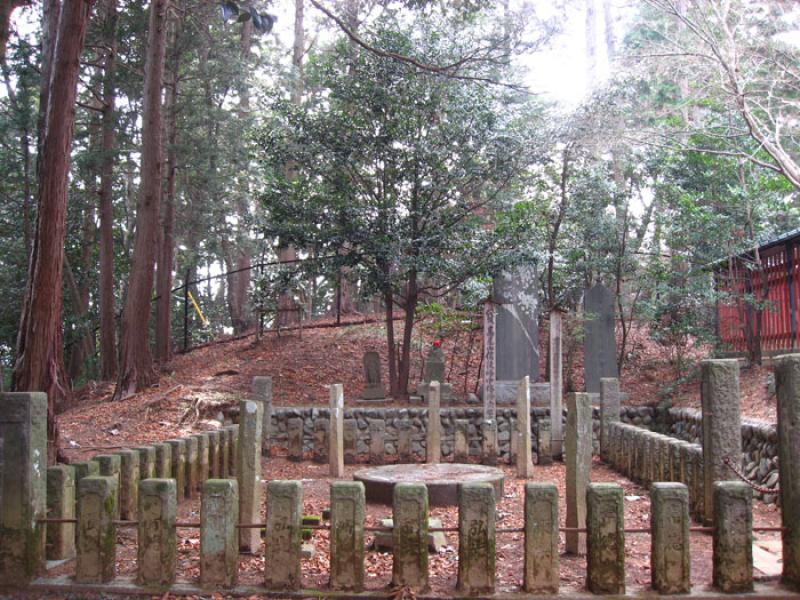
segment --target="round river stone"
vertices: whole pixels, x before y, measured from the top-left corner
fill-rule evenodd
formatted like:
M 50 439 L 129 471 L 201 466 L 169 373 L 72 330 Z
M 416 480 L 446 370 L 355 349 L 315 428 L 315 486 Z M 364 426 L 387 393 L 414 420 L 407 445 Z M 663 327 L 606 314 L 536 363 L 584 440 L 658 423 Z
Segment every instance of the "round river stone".
M 391 505 L 394 485 L 399 482 L 424 483 L 428 490 L 429 504 L 433 506 L 449 506 L 458 504 L 458 486 L 462 483 L 487 482 L 493 485 L 497 500 L 503 497 L 504 476 L 501 469 L 478 465 L 451 463 L 440 464 L 402 464 L 362 469 L 354 473 L 354 480 L 364 482 L 367 501 Z

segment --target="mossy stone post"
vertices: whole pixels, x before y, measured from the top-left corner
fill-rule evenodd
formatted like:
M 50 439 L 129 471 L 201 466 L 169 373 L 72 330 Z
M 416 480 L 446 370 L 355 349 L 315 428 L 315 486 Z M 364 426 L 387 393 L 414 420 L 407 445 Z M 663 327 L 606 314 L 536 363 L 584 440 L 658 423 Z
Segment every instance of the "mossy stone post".
M 377 465 L 381 465 L 385 463 L 385 423 L 383 419 L 369 419 L 369 430 L 370 434 L 369 453 L 370 464 Z
M 124 520 L 134 520 L 137 514 L 138 498 L 138 488 L 140 479 L 139 470 L 139 457 L 136 451 L 128 449 L 124 449 L 116 453 L 120 458 L 120 481 L 119 494 L 120 518 Z
M 413 462 L 411 439 L 411 423 L 406 419 L 397 421 L 398 435 L 398 457 L 400 463 L 408 463 Z
M 551 420 L 548 418 L 540 418 L 537 424 L 537 441 L 538 465 L 543 466 L 551 465 L 553 461 L 552 454 L 552 441 Z
M 455 423 L 454 440 L 454 448 L 453 461 L 457 463 L 467 463 L 469 458 L 469 445 L 468 441 L 469 421 L 466 419 L 456 419 Z
M 753 591 L 752 522 L 752 489 L 746 483 L 738 481 L 723 481 L 714 483 L 713 508 L 713 586 L 725 593 L 744 593 Z
M 148 587 L 165 588 L 174 583 L 176 574 L 176 537 L 175 524 L 177 519 L 178 489 L 175 479 L 149 479 L 141 482 L 139 489 L 137 557 L 138 574 L 137 583 Z
M 530 392 L 530 376 L 525 376 L 518 384 L 517 404 L 518 449 L 516 463 L 517 477 L 526 479 L 533 476 L 532 446 Z
M 165 442 L 154 444 L 156 454 L 155 475 L 157 478 L 168 479 L 173 477 L 172 472 L 172 460 L 171 456 L 172 452 L 171 446 Z
M 557 594 L 559 587 L 559 494 L 557 486 L 551 483 L 529 483 L 525 485 L 524 513 L 525 531 L 524 550 L 525 548 L 523 587 L 525 592 L 537 594 Z
M 395 485 L 393 492 L 393 528 L 392 532 L 393 550 L 392 587 L 408 586 L 415 591 L 427 590 L 428 586 L 428 494 L 425 484 L 403 482 Z
M 176 482 L 176 489 L 181 491 L 181 498 L 185 487 L 186 473 L 186 440 L 178 439 L 167 440 L 167 442 L 171 448 L 171 463 L 172 477 Z
M 706 464 L 704 450 L 699 444 L 692 444 L 690 454 L 693 484 L 693 490 L 689 493 L 695 497 L 695 512 L 698 518 L 702 520 L 706 514 L 713 511 L 713 499 L 711 507 L 706 508 L 704 491 Z
M 263 407 L 262 416 L 262 456 L 270 456 L 272 431 L 271 430 L 271 425 L 273 410 L 273 386 L 272 377 L 266 376 L 258 376 L 253 378 L 252 386 L 253 400 L 261 403 Z
M 433 464 L 441 462 L 441 429 L 440 406 L 440 382 L 435 381 L 431 381 L 428 386 L 428 403 L 426 433 L 426 462 Z
M 603 460 L 608 462 L 610 457 L 609 452 L 610 448 L 609 439 L 609 424 L 620 420 L 620 409 L 621 405 L 620 384 L 618 378 L 600 378 L 600 418 L 601 422 L 600 433 L 600 455 Z
M 114 522 L 116 518 L 119 480 L 118 476 L 90 476 L 82 479 L 78 484 L 76 549 L 77 557 L 74 580 L 78 583 L 105 583 L 112 580 L 116 573 L 116 527 Z
M 741 405 L 739 379 L 740 368 L 738 360 L 734 359 L 701 361 L 701 389 L 703 440 L 703 474 L 704 488 L 702 514 L 706 522 L 711 522 L 714 490 L 714 482 L 731 479 L 731 471 L 724 461 L 729 460 L 737 467 L 741 466 L 742 447 L 741 424 Z
M 334 384 L 330 386 L 329 431 L 329 472 L 331 477 L 344 477 L 344 465 L 346 461 L 345 450 L 345 438 L 344 431 L 345 427 L 344 412 L 344 403 L 343 388 L 342 384 Z M 355 420 L 350 421 L 355 425 Z
M 81 479 L 88 476 L 96 476 L 100 475 L 99 467 L 99 463 L 93 460 L 83 461 L 74 462 L 70 464 L 74 469 L 76 490 Z
M 593 594 L 625 594 L 625 558 L 624 529 L 623 490 L 618 484 L 597 483 L 589 485 L 586 493 L 587 507 L 587 587 Z
M 47 517 L 53 519 L 74 519 L 76 495 L 74 467 L 66 465 L 57 465 L 47 469 L 46 479 L 47 493 Z M 50 560 L 61 560 L 73 558 L 75 554 L 75 523 L 49 523 L 46 527 L 46 557 Z
M 120 497 L 120 485 L 121 479 L 120 475 L 121 467 L 121 456 L 115 454 L 95 456 L 93 460 L 97 461 L 99 465 L 100 476 L 109 477 L 114 477 L 117 479 L 115 507 L 115 519 L 119 520 L 121 516 L 119 499 Z
M 225 477 L 220 472 L 220 456 L 221 452 L 220 447 L 220 436 L 219 431 L 208 431 L 209 443 L 209 478 L 216 479 L 221 479 Z
M 592 444 L 592 409 L 589 393 L 573 393 L 568 396 L 568 413 L 565 444 L 566 458 L 566 527 L 571 528 L 584 528 L 586 523 L 586 492 L 590 479 Z M 566 552 L 573 554 L 583 554 L 586 550 L 586 534 L 570 531 L 566 531 Z
M 291 461 L 298 462 L 302 462 L 304 457 L 304 420 L 300 417 L 294 417 L 287 420 L 288 449 L 287 458 Z
M 780 487 L 780 499 L 782 523 L 783 561 L 782 583 L 796 590 L 800 590 L 800 353 L 778 357 L 776 369 L 777 417 Z
M 185 498 L 196 498 L 198 494 L 200 481 L 199 462 L 199 443 L 197 438 L 193 436 L 186 438 L 186 448 L 187 452 L 186 459 L 186 477 Z
M 31 580 L 43 570 L 45 555 L 45 526 L 36 521 L 46 516 L 47 398 L 46 394 L 34 392 L 0 393 L 0 582 L 7 584 L 23 584 Z
M 481 427 L 482 445 L 481 449 L 482 455 L 482 464 L 493 466 L 498 463 L 497 423 L 496 419 L 483 419 L 481 423 Z
M 327 464 L 329 461 L 329 453 L 330 447 L 329 436 L 330 424 L 329 420 L 319 419 L 314 422 L 313 453 L 313 461 L 318 464 Z
M 298 481 L 283 481 L 273 480 L 267 484 L 267 505 L 266 544 L 265 555 L 269 557 L 267 564 L 265 582 L 268 590 L 298 590 L 301 586 L 301 532 L 302 510 L 302 484 Z
M 466 595 L 491 594 L 495 591 L 496 553 L 495 502 L 495 489 L 490 483 L 464 483 L 459 486 L 459 550 L 457 590 Z
M 691 586 L 690 540 L 689 533 L 690 522 L 688 502 L 688 488 L 680 483 L 662 483 L 653 484 L 650 491 L 651 497 L 651 576 L 653 589 L 660 594 L 689 594 Z
M 669 465 L 668 470 L 669 478 L 666 480 L 672 482 L 682 483 L 681 476 L 681 440 L 670 438 L 668 442 Z
M 231 447 L 229 459 L 229 475 L 235 477 L 237 473 L 239 446 L 240 439 L 239 434 L 240 427 L 237 423 L 228 428 L 231 438 Z
M 141 480 L 154 478 L 156 475 L 156 450 L 154 446 L 144 446 L 135 449 L 138 455 L 139 467 L 139 476 Z
M 362 482 L 338 481 L 331 484 L 331 524 L 330 547 L 330 585 L 332 589 L 359 592 L 363 590 L 364 582 L 364 552 L 365 490 Z
M 260 518 L 262 485 L 261 480 L 261 440 L 263 420 L 263 404 L 250 400 L 242 400 L 240 404 L 240 428 L 241 442 L 238 469 L 239 514 L 244 523 L 258 523 Z M 245 552 L 254 553 L 260 548 L 261 544 L 260 530 L 256 528 L 241 528 L 239 532 L 239 548 Z
M 238 481 L 229 479 L 210 479 L 203 482 L 201 501 L 200 557 L 200 582 L 203 587 L 231 587 L 236 585 L 238 577 L 239 539 L 239 531 L 237 527 L 239 519 Z
M 194 436 L 198 442 L 198 483 L 201 487 L 204 482 L 210 478 L 209 467 L 209 437 L 207 433 L 201 433 Z

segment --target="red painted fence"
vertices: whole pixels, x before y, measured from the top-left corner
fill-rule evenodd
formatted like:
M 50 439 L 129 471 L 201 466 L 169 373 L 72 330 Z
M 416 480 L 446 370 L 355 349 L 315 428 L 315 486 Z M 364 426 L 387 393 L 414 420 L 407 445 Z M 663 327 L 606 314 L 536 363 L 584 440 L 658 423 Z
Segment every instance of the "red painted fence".
M 761 347 L 763 352 L 771 353 L 800 347 L 798 336 L 798 308 L 797 299 L 800 292 L 800 240 L 793 239 L 777 245 L 765 246 L 759 251 L 762 267 L 757 269 L 753 254 L 737 257 L 730 262 L 728 267 L 717 272 L 717 290 L 727 293 L 727 297 L 719 301 L 717 311 L 719 337 L 724 351 L 747 352 L 746 332 L 748 324 L 757 332 L 757 311 L 755 305 L 763 307 L 761 315 Z

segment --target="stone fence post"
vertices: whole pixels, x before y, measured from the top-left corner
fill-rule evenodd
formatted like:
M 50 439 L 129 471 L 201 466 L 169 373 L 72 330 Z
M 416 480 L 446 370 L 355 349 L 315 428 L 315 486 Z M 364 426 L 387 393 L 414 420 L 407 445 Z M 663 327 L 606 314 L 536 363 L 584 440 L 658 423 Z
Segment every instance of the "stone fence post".
M 800 358 L 800 353 L 780 357 L 777 362 L 776 375 L 779 469 L 781 515 L 783 528 L 783 567 L 782 582 L 795 590 L 800 590 L 800 425 Z
M 203 587 L 214 587 L 218 586 L 229 587 L 236 585 L 238 577 L 239 537 L 237 528 L 239 517 L 238 483 L 234 480 L 209 479 L 203 483 L 201 501 L 200 558 L 200 582 Z
M 262 416 L 262 454 L 265 456 L 270 456 L 271 446 L 271 423 L 273 411 L 273 384 L 272 377 L 266 376 L 258 376 L 253 378 L 252 386 L 253 396 L 254 400 L 261 403 L 263 407 Z
M 266 587 L 271 590 L 298 590 L 301 585 L 301 555 L 302 485 L 299 481 L 275 481 L 268 482 L 267 493 L 266 554 L 269 558 L 266 565 Z
M 621 403 L 619 378 L 600 378 L 600 418 L 601 422 L 600 433 L 600 455 L 603 460 L 608 462 L 610 449 L 609 430 L 610 423 L 620 421 L 620 407 Z
M 464 483 L 459 486 L 459 551 L 457 589 L 465 595 L 492 594 L 495 589 L 496 555 L 495 494 L 493 486 L 488 483 Z
M 342 384 L 334 384 L 330 386 L 330 406 L 329 413 L 330 417 L 329 436 L 329 471 L 331 477 L 343 477 L 345 460 L 344 455 L 344 405 L 343 388 Z
M 427 434 L 426 453 L 426 463 L 437 463 L 441 462 L 441 430 L 440 407 L 440 382 L 433 381 L 429 383 L 428 392 Z
M 117 509 L 119 480 L 117 476 L 89 476 L 82 479 L 78 485 L 77 515 L 77 558 L 75 570 L 75 582 L 80 583 L 105 583 L 111 581 L 116 573 L 116 527 L 114 523 Z
M 689 594 L 691 585 L 689 494 L 686 485 L 679 483 L 654 483 L 651 488 L 651 574 L 653 590 L 662 594 Z
M 167 588 L 175 581 L 177 552 L 175 524 L 177 519 L 177 507 L 179 490 L 174 479 L 147 479 L 139 484 L 138 515 L 137 564 L 138 568 L 137 583 L 146 586 L 160 588 Z
M 417 591 L 427 590 L 428 586 L 428 495 L 426 485 L 417 483 L 399 483 L 394 486 L 393 499 L 393 555 L 392 584 L 394 588 L 408 586 Z
M 524 512 L 525 534 L 524 546 L 525 550 L 523 588 L 525 592 L 537 594 L 557 594 L 559 587 L 559 493 L 556 485 L 549 483 L 529 483 L 525 485 Z
M 260 515 L 262 489 L 261 480 L 261 442 L 263 418 L 262 413 L 264 407 L 261 403 L 249 400 L 242 400 L 240 404 L 240 449 L 238 454 L 239 462 L 237 467 L 239 499 L 239 514 L 244 523 L 259 523 Z M 239 532 L 239 548 L 244 551 L 252 553 L 257 551 L 261 545 L 260 530 L 255 528 L 241 528 Z
M 724 593 L 744 593 L 753 591 L 752 522 L 752 490 L 746 483 L 738 481 L 723 481 L 714 483 L 713 508 L 713 585 Z
M 517 409 L 518 445 L 516 465 L 517 477 L 526 479 L 533 476 L 532 447 L 532 440 L 530 410 L 530 377 L 526 376 L 519 383 L 517 399 Z
M 359 592 L 363 590 L 364 582 L 364 548 L 365 490 L 362 482 L 338 481 L 331 484 L 330 576 L 331 589 Z
M 589 485 L 586 493 L 587 511 L 587 587 L 593 594 L 625 594 L 625 564 L 623 489 L 617 484 L 595 483 Z
M 74 467 L 65 465 L 57 465 L 47 469 L 47 506 L 48 518 L 59 519 L 75 519 L 75 504 L 76 500 L 75 473 Z M 49 560 L 60 560 L 73 558 L 75 554 L 75 523 L 51 523 L 46 526 L 46 541 L 47 550 L 46 555 Z
M 566 436 L 566 503 L 567 507 L 566 524 L 568 528 L 584 528 L 586 521 L 586 492 L 590 479 L 592 444 L 592 410 L 589 393 L 573 393 L 568 396 L 568 412 Z M 569 554 L 584 554 L 586 547 L 586 534 L 568 530 L 566 534 L 566 549 Z
M 714 482 L 730 480 L 734 474 L 724 462 L 731 459 L 736 467 L 740 467 L 742 447 L 741 426 L 741 404 L 739 382 L 739 362 L 735 359 L 701 361 L 701 393 L 703 424 L 703 492 L 702 514 L 705 522 L 711 522 L 714 490 Z

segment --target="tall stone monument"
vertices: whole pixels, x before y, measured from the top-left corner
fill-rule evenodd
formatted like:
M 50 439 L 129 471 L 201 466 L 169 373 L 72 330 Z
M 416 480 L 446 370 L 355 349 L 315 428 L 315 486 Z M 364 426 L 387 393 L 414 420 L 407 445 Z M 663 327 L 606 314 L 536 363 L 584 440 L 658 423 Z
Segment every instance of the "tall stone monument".
M 614 296 L 613 292 L 602 284 L 598 283 L 586 291 L 584 299 L 585 329 L 584 348 L 585 356 L 584 363 L 586 392 L 600 394 L 600 378 L 618 378 L 618 372 L 616 350 Z
M 531 382 L 537 381 L 539 374 L 539 354 L 537 314 L 538 308 L 538 281 L 535 266 L 522 266 L 513 271 L 502 274 L 494 279 L 493 297 L 496 309 L 495 339 L 496 381 L 495 389 L 498 403 L 513 404 L 517 396 L 517 390 L 520 380 L 527 376 Z

